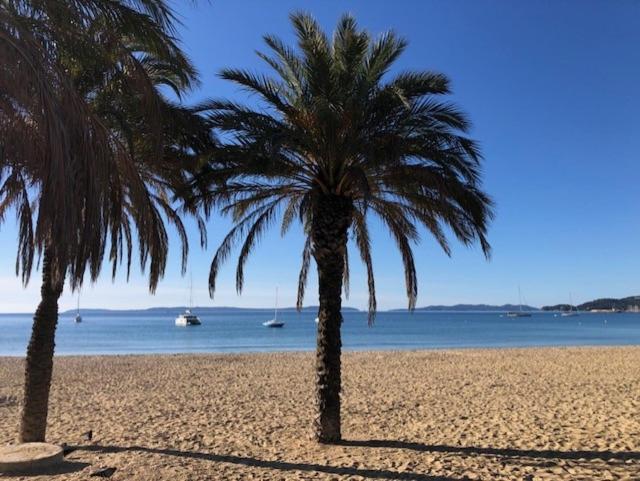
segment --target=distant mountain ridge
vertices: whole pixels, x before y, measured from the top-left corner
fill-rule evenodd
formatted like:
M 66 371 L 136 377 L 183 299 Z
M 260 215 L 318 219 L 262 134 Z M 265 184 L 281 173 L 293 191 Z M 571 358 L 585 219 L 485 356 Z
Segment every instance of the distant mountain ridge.
M 571 306 L 568 304 L 561 304 L 549 306 L 543 306 L 541 310 L 548 311 L 564 311 L 572 308 L 576 308 L 581 311 L 602 310 L 616 310 L 637 312 L 640 311 L 640 296 L 631 296 L 619 299 L 613 298 L 602 298 L 586 302 L 575 306 Z
M 436 305 L 419 307 L 414 310 L 417 312 L 442 312 L 446 311 L 471 312 L 492 312 L 515 311 L 520 309 L 519 305 L 508 304 L 502 305 L 474 304 L 457 304 L 452 306 Z M 185 306 L 176 306 L 174 307 L 155 307 L 143 309 L 117 309 L 89 308 L 81 309 L 82 314 L 105 315 L 175 315 L 188 308 Z M 257 308 L 233 307 L 210 307 L 196 306 L 191 309 L 201 315 L 211 314 L 234 311 L 240 312 L 243 311 L 272 311 L 272 307 Z M 319 306 L 305 306 L 301 312 L 310 313 L 308 312 L 317 313 Z M 527 305 L 523 305 L 521 310 L 530 311 L 537 311 L 541 309 Z M 343 312 L 360 312 L 359 309 L 351 307 L 342 307 Z M 407 309 L 400 308 L 400 309 L 381 310 L 378 312 L 398 312 L 407 311 Z M 70 309 L 60 313 L 62 315 L 68 315 L 76 313 L 76 309 Z M 286 307 L 278 309 L 281 311 L 295 311 L 296 307 Z
M 621 298 L 602 298 L 586 302 L 576 306 L 571 306 L 567 304 L 557 304 L 540 308 L 528 305 L 522 305 L 522 311 L 563 311 L 568 310 L 572 307 L 581 311 L 598 310 L 616 310 L 640 312 L 640 295 Z M 520 305 L 508 304 L 501 305 L 481 304 L 457 304 L 453 305 L 432 305 L 415 308 L 415 312 L 441 312 L 445 311 L 456 312 L 497 312 L 516 311 L 520 309 Z M 187 306 L 177 306 L 173 307 L 155 307 L 143 309 L 124 309 L 120 310 L 110 309 L 81 309 L 82 313 L 104 315 L 174 315 L 185 310 Z M 256 308 L 232 307 L 206 307 L 199 306 L 191 308 L 199 314 L 208 314 L 233 311 L 259 311 L 272 310 L 272 307 Z M 319 306 L 306 306 L 301 311 L 306 313 L 317 313 Z M 344 312 L 359 312 L 359 309 L 351 307 L 342 307 Z M 62 315 L 67 315 L 75 313 L 76 309 L 70 309 L 60 313 Z M 296 307 L 287 307 L 278 309 L 282 311 L 295 311 Z M 404 308 L 392 309 L 385 312 L 397 312 L 408 311 Z
M 185 306 L 176 306 L 174 307 L 155 307 L 143 309 L 115 309 L 93 308 L 85 308 L 81 309 L 82 314 L 107 315 L 175 315 L 189 308 Z M 257 308 L 230 307 L 195 306 L 189 309 L 202 315 L 233 311 L 272 311 L 273 307 Z M 301 312 L 312 312 L 317 313 L 319 306 L 308 306 L 301 309 Z M 74 314 L 77 309 L 70 309 L 60 313 L 62 315 Z M 296 307 L 279 308 L 279 311 L 295 311 Z M 358 311 L 358 309 L 350 307 L 342 307 L 343 311 Z
M 458 304 L 449 306 L 441 305 L 434 305 L 415 308 L 415 311 L 456 311 L 465 312 L 478 311 L 480 312 L 485 311 L 490 312 L 513 311 L 520 310 L 520 306 L 511 304 L 498 305 L 478 304 Z M 522 310 L 527 311 L 538 311 L 539 308 L 527 305 L 522 305 Z M 405 311 L 408 309 L 393 309 L 389 311 L 392 312 Z

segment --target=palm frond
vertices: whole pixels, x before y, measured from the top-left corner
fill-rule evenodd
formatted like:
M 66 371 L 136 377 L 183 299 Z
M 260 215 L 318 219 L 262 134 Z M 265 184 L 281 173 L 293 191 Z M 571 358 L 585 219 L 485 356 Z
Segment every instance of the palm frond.
M 270 225 L 274 218 L 274 212 L 283 198 L 278 198 L 269 204 L 256 219 L 252 226 L 248 230 L 238 258 L 236 273 L 236 289 L 238 293 L 242 292 L 244 280 L 244 267 L 253 247 L 260 236 Z
M 350 270 L 349 261 L 348 248 L 344 248 L 344 265 L 343 276 L 342 281 L 344 294 L 346 299 L 349 299 L 350 289 Z
M 362 261 L 365 266 L 367 273 L 367 281 L 369 297 L 368 304 L 368 323 L 370 326 L 374 323 L 377 307 L 375 284 L 375 280 L 373 272 L 373 265 L 371 253 L 371 244 L 365 214 L 359 209 L 354 209 L 354 221 L 352 226 L 354 233 L 355 241 L 359 251 Z
M 303 250 L 301 267 L 299 275 L 296 307 L 299 312 L 302 309 L 303 305 L 306 286 L 308 278 L 308 273 L 310 265 L 312 248 L 312 241 L 310 236 L 307 236 Z

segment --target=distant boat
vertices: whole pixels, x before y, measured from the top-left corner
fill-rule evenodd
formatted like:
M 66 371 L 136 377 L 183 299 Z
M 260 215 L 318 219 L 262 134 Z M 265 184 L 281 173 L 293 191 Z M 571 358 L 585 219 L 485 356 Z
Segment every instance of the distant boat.
M 517 311 L 510 311 L 506 313 L 506 317 L 516 318 L 523 317 L 531 317 L 531 313 L 523 310 L 522 302 L 522 298 L 520 286 L 518 286 L 519 300 L 519 310 Z
M 317 325 L 319 322 L 319 317 L 316 317 L 314 321 Z
M 74 322 L 77 323 L 81 323 L 82 321 L 82 316 L 81 316 L 79 307 L 80 301 L 80 296 L 78 292 L 77 307 L 77 312 L 74 318 Z
M 579 315 L 579 313 L 576 308 L 575 312 L 573 309 L 573 302 L 571 292 L 570 294 L 570 305 L 569 310 L 561 313 L 561 317 L 574 317 Z
M 184 327 L 188 326 L 201 325 L 201 321 L 199 319 L 197 315 L 191 313 L 190 309 L 186 309 L 184 313 L 180 314 L 175 320 L 175 325 L 177 326 Z
M 201 322 L 197 315 L 193 314 L 191 310 L 193 302 L 193 281 L 191 276 L 190 289 L 190 293 L 189 308 L 185 310 L 185 312 L 179 315 L 175 320 L 175 325 L 181 327 L 201 325 Z
M 278 288 L 276 287 L 275 309 L 274 317 L 275 318 L 270 320 L 263 322 L 263 326 L 271 328 L 281 328 L 284 326 L 284 322 L 280 321 L 277 320 L 278 308 Z

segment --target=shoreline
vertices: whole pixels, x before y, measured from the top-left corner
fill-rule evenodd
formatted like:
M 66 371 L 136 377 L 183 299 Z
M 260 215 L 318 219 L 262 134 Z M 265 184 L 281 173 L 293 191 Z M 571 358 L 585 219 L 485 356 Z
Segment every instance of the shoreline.
M 415 348 L 401 349 L 393 348 L 383 349 L 377 348 L 371 349 L 343 348 L 341 354 L 368 354 L 391 353 L 395 354 L 406 353 L 452 352 L 459 351 L 507 351 L 557 349 L 608 349 L 617 348 L 624 349 L 640 348 L 640 344 L 549 344 L 547 345 L 525 345 L 503 346 L 468 346 Z M 314 354 L 316 349 L 294 349 L 290 350 L 252 350 L 196 351 L 157 352 L 102 353 L 74 353 L 54 354 L 54 359 L 61 358 L 90 358 L 145 357 L 204 356 L 233 356 L 242 355 L 253 356 L 287 354 Z M 26 355 L 6 355 L 0 353 L 0 359 L 24 359 Z
M 67 457 L 68 469 L 64 474 L 30 478 L 36 480 L 83 480 L 96 467 L 117 467 L 113 480 L 146 481 L 150 476 L 161 481 L 332 479 L 507 480 L 640 479 L 640 379 L 636 374 L 640 361 L 640 346 L 604 347 L 571 347 L 348 352 L 343 356 L 343 445 L 320 446 L 310 439 L 314 409 L 314 355 L 310 353 L 136 355 L 55 357 L 47 440 L 79 447 Z M 23 359 L 0 357 L 0 445 L 16 441 L 23 374 Z M 90 428 L 95 435 L 90 443 L 81 437 Z

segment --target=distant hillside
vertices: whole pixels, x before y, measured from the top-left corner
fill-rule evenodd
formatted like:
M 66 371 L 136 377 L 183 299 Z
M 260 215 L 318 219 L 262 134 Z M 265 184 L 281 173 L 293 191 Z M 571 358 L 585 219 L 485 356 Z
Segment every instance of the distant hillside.
M 474 304 L 458 304 L 450 306 L 436 305 L 415 308 L 415 311 L 452 311 L 469 312 L 473 311 L 480 312 L 484 311 L 491 312 L 513 311 L 521 309 L 519 305 L 514 305 L 510 304 L 500 305 Z M 539 309 L 533 306 L 523 305 L 521 310 L 530 311 L 538 311 Z M 391 311 L 403 311 L 407 309 L 395 309 Z
M 640 311 L 640 296 L 632 296 L 619 299 L 611 298 L 602 298 L 590 301 L 573 307 L 581 311 L 600 310 L 612 310 L 633 311 L 635 312 Z M 571 306 L 568 304 L 557 304 L 559 305 L 545 306 L 542 309 L 546 311 L 558 311 L 569 310 Z
M 129 316 L 148 315 L 174 315 L 183 311 L 188 308 L 185 306 L 176 306 L 174 307 L 158 307 L 143 309 L 138 309 L 120 310 L 96 308 L 85 308 L 81 309 L 82 314 L 105 315 L 125 315 Z M 273 307 L 261 308 L 220 307 L 212 307 L 196 307 L 190 308 L 195 312 L 201 315 L 229 312 L 256 311 L 272 311 Z M 307 306 L 302 309 L 302 312 L 310 312 L 317 313 L 319 306 Z M 77 309 L 72 309 L 59 313 L 62 315 L 74 314 Z M 284 308 L 279 308 L 279 311 L 295 311 L 296 307 L 286 307 Z M 342 307 L 343 311 L 358 311 L 358 309 L 349 307 Z
M 576 306 L 572 306 L 569 304 L 556 304 L 558 305 L 544 306 L 541 309 L 544 311 L 567 311 L 571 309 L 575 310 Z

